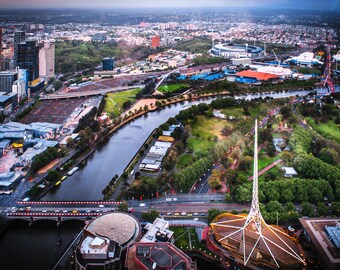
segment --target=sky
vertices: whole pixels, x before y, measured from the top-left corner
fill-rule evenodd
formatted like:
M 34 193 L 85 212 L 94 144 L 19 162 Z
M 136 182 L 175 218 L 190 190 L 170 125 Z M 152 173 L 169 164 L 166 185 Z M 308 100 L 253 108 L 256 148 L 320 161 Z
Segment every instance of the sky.
M 243 7 L 276 7 L 304 9 L 304 8 L 311 9 L 336 10 L 340 11 L 340 0 L 127 0 L 123 1 L 119 0 L 0 0 L 0 8 L 130 8 L 143 7 L 147 8 L 154 7 L 158 8 L 165 7 Z

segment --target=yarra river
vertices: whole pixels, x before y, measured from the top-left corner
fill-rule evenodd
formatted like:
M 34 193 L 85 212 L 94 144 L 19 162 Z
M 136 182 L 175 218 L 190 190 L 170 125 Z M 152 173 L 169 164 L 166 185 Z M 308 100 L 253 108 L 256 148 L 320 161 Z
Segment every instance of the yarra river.
M 120 129 L 110 137 L 108 141 L 98 148 L 95 152 L 75 174 L 69 177 L 57 188 L 48 193 L 43 199 L 52 201 L 61 200 L 100 200 L 103 198 L 102 191 L 115 174 L 120 176 L 125 168 L 154 129 L 171 117 L 177 115 L 179 111 L 200 103 L 210 103 L 214 98 L 207 98 L 197 101 L 190 101 L 174 104 L 157 111 L 151 112 L 129 123 Z M 0 252 L 2 259 L 3 269 L 20 269 L 27 268 L 28 264 L 32 269 L 50 269 L 56 262 L 67 245 L 80 230 L 83 226 L 83 223 L 78 221 L 71 221 L 63 222 L 58 228 L 55 222 L 51 221 L 40 221 L 29 227 L 27 221 L 14 221 L 5 231 L 0 237 Z M 294 96 L 298 95 L 303 96 L 311 92 L 311 89 L 306 91 L 290 91 L 290 92 L 237 96 L 235 98 L 244 98 L 248 100 L 253 98 L 266 97 L 280 98 Z M 327 93 L 327 89 L 316 89 L 319 94 Z M 62 244 L 58 247 L 57 242 L 62 239 Z M 340 87 L 336 87 L 338 93 Z

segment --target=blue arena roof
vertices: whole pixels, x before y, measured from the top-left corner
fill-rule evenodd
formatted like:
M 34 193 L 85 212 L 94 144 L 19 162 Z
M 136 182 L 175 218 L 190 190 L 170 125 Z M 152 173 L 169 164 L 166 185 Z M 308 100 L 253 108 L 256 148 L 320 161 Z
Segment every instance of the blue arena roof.
M 337 226 L 325 226 L 325 229 L 328 235 L 328 239 L 337 247 L 335 248 L 340 248 L 340 224 L 335 225 Z

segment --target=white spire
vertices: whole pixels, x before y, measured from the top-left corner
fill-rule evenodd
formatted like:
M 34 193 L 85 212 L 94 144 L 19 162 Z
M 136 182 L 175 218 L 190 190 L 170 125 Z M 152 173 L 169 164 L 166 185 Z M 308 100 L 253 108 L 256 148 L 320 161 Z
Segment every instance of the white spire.
M 243 252 L 243 257 L 244 265 L 247 265 L 256 248 L 259 244 L 259 242 L 263 243 L 265 247 L 270 255 L 277 268 L 281 268 L 270 247 L 274 245 L 282 251 L 279 252 L 284 252 L 302 263 L 304 263 L 303 259 L 286 243 L 284 239 L 280 237 L 280 234 L 285 234 L 280 230 L 267 224 L 263 218 L 260 211 L 258 193 L 258 127 L 257 120 L 255 120 L 254 137 L 254 157 L 253 180 L 252 201 L 250 210 L 248 216 L 230 220 L 212 223 L 211 225 L 219 227 L 231 228 L 235 231 L 217 240 L 221 242 L 228 238 L 236 237 L 235 235 L 241 234 L 242 236 L 241 248 Z M 256 234 L 257 238 L 250 251 L 246 249 L 247 240 L 246 239 L 246 235 L 251 231 Z M 263 233 L 264 229 L 271 232 L 276 238 L 277 243 L 274 242 L 265 235 Z M 231 225 L 235 222 L 242 220 L 245 219 L 243 226 L 239 226 Z

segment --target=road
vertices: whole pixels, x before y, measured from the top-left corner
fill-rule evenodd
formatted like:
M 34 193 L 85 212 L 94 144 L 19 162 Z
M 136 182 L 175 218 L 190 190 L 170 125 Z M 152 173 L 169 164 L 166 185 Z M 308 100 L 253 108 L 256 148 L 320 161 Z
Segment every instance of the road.
M 84 91 L 76 92 L 61 94 L 53 94 L 45 95 L 40 97 L 40 100 L 45 100 L 64 99 L 73 98 L 78 97 L 91 96 L 109 93 L 110 92 L 117 92 L 138 88 L 143 88 L 145 87 L 144 83 L 139 85 L 129 86 L 125 86 L 109 88 L 101 89 L 102 90 Z
M 48 172 L 44 172 L 46 173 L 41 174 L 36 177 L 31 181 L 29 181 L 25 178 L 23 178 L 19 184 L 16 187 L 13 193 L 9 195 L 1 195 L 0 198 L 0 205 L 3 206 L 14 206 L 16 201 L 19 201 L 23 199 L 26 195 L 27 191 L 31 189 L 35 184 L 39 183 L 47 176 Z M 63 164 L 74 156 L 76 152 L 75 150 L 71 150 L 67 156 L 60 159 L 58 163 L 54 165 L 51 169 L 52 170 L 56 169 L 58 167 Z

